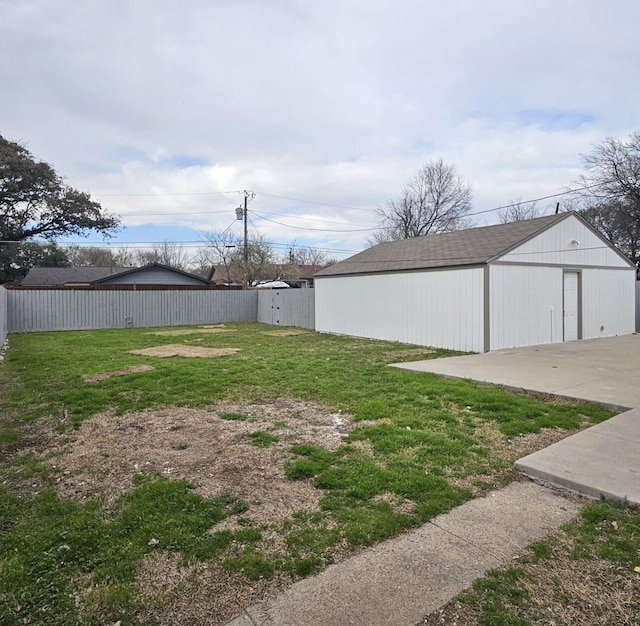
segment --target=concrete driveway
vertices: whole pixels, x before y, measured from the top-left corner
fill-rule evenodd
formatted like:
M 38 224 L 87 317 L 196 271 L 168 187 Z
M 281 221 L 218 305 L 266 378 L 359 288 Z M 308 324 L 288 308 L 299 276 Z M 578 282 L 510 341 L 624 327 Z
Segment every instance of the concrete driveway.
M 605 422 L 575 434 L 545 449 L 519 460 L 516 465 L 523 473 L 539 481 L 566 488 L 591 497 L 608 497 L 640 505 L 640 335 L 588 340 L 498 351 L 482 354 L 397 364 L 392 367 L 419 372 L 428 372 L 448 377 L 469 379 L 514 389 L 540 392 L 599 403 L 624 412 Z

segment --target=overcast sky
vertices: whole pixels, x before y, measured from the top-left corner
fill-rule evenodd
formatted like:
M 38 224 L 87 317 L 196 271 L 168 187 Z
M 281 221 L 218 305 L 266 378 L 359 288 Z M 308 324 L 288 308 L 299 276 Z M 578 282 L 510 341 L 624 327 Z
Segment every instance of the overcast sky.
M 639 128 L 640 2 L 636 0 L 451 0 L 444 2 L 401 0 L 256 1 L 246 0 L 0 0 L 0 135 L 23 142 L 35 156 L 51 163 L 73 186 L 90 192 L 107 209 L 122 216 L 125 227 L 115 241 L 195 240 L 200 230 L 229 228 L 241 196 L 234 191 L 251 188 L 257 194 L 250 206 L 252 225 L 278 245 L 296 242 L 329 249 L 338 257 L 360 250 L 376 223 L 375 208 L 398 193 L 419 166 L 437 156 L 454 165 L 472 186 L 474 211 L 564 191 L 581 174 L 581 155 L 607 136 L 622 138 Z M 479 224 L 496 222 L 495 213 L 479 217 Z

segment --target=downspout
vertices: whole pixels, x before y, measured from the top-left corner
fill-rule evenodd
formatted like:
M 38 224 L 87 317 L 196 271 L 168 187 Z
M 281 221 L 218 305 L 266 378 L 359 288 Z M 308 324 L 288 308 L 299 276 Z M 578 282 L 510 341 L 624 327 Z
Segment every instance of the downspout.
M 490 315 L 490 265 L 487 263 L 484 267 L 484 279 L 483 300 L 484 312 L 483 316 L 484 330 L 484 341 L 483 352 L 489 352 L 491 348 Z

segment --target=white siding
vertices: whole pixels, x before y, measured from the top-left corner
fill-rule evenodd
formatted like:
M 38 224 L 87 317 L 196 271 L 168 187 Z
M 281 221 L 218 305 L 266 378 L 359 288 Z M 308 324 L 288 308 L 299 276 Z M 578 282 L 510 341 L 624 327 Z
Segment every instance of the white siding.
M 630 267 L 628 263 L 601 239 L 579 220 L 575 216 L 571 216 L 501 257 L 499 261 L 572 265 L 592 265 L 606 267 Z M 575 239 L 580 245 L 571 244 Z
M 467 269 L 319 278 L 315 280 L 316 304 L 316 330 L 326 332 L 466 351 L 482 352 L 484 348 L 483 308 L 484 271 L 480 268 Z
M 635 270 L 625 271 L 598 269 L 584 269 L 582 273 L 582 290 L 583 330 L 582 339 L 594 338 L 635 333 Z
M 8 322 L 7 290 L 4 287 L 0 286 L 0 346 L 3 344 L 7 334 Z
M 562 268 L 509 265 L 490 266 L 490 343 L 492 350 L 562 341 L 562 319 L 563 273 Z
M 198 280 L 195 278 L 161 268 L 152 267 L 154 268 L 143 269 L 115 278 L 104 281 L 107 284 L 135 284 L 168 285 L 204 285 L 203 281 Z
M 563 341 L 563 267 L 543 267 L 512 265 L 491 265 L 490 270 L 490 342 L 491 350 Z M 635 327 L 635 270 L 603 269 L 584 268 L 580 272 L 579 306 L 581 321 L 581 338 L 585 339 L 634 333 Z

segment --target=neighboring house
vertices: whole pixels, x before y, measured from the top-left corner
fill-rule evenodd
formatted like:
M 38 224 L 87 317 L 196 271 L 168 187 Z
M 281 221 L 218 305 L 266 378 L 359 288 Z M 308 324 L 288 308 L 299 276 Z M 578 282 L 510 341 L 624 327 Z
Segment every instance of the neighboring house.
M 314 276 L 325 267 L 320 265 L 278 264 L 274 266 L 274 280 L 283 280 L 293 287 L 309 288 L 314 286 Z
M 472 352 L 634 333 L 635 327 L 635 265 L 574 211 L 501 225 L 483 227 L 380 244 L 334 265 L 315 275 L 316 331 L 389 340 Z
M 314 286 L 314 275 L 321 270 L 325 266 L 317 265 L 275 264 L 268 266 L 268 271 L 261 272 L 264 274 L 268 273 L 269 277 L 260 282 L 283 281 L 292 287 L 310 288 Z M 242 269 L 235 264 L 228 268 L 223 265 L 213 265 L 209 273 L 208 279 L 218 285 L 241 285 L 243 280 Z
M 132 268 L 116 267 L 35 267 L 30 269 L 26 276 L 21 281 L 21 286 L 30 287 L 52 287 L 75 286 L 89 286 L 95 281 L 127 270 Z
M 243 279 L 241 270 L 238 276 L 237 266 L 227 268 L 225 265 L 213 265 L 208 275 L 208 280 L 218 285 L 242 285 L 242 281 Z
M 153 263 L 142 267 L 129 269 L 94 281 L 96 285 L 151 285 L 192 286 L 205 286 L 212 285 L 211 281 L 199 276 L 181 270 L 157 263 Z
M 209 280 L 184 271 L 157 263 L 153 263 L 139 268 L 74 267 L 70 268 L 54 268 L 40 267 L 32 268 L 22 282 L 21 287 L 90 287 L 124 285 L 136 286 L 140 285 L 167 286 L 212 286 Z

